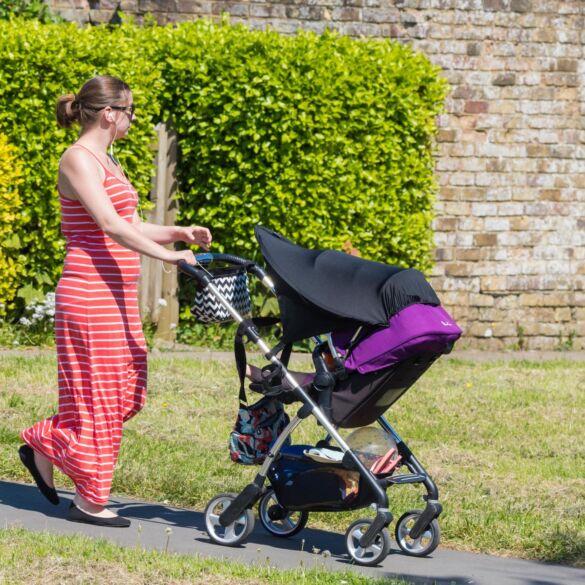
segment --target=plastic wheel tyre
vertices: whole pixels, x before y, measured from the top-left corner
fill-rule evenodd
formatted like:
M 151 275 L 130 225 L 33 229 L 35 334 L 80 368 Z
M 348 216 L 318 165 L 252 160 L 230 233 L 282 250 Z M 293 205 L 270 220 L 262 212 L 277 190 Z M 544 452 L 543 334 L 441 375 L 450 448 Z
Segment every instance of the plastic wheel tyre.
M 360 539 L 372 524 L 372 520 L 366 519 L 359 519 L 350 525 L 345 534 L 346 546 L 350 556 L 355 563 L 366 566 L 373 566 L 381 563 L 386 557 L 390 550 L 390 536 L 385 528 L 377 534 L 373 542 L 367 548 L 362 548 L 359 543 Z
M 204 512 L 206 530 L 211 540 L 218 544 L 226 546 L 237 546 L 247 538 L 253 530 L 255 518 L 252 510 L 247 509 L 233 523 L 226 527 L 222 526 L 219 521 L 219 517 L 230 505 L 237 495 L 233 493 L 225 493 L 215 496 L 208 504 Z
M 406 555 L 421 557 L 431 554 L 437 547 L 440 541 L 440 529 L 437 519 L 433 519 L 425 531 L 416 539 L 410 538 L 410 532 L 418 519 L 422 515 L 422 510 L 412 510 L 403 514 L 397 522 L 395 530 L 395 535 L 398 546 Z
M 278 503 L 274 490 L 269 490 L 261 499 L 258 506 L 259 518 L 262 525 L 267 531 L 273 535 L 280 537 L 289 537 L 298 533 L 306 526 L 309 516 L 308 512 L 289 512 Z

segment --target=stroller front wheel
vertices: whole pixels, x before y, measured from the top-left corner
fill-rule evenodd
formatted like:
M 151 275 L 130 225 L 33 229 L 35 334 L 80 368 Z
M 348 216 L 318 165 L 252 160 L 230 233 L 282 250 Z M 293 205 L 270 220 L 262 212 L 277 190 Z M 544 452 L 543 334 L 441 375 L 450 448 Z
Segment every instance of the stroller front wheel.
M 251 509 L 247 509 L 231 524 L 225 527 L 220 523 L 219 519 L 221 515 L 230 505 L 237 495 L 233 493 L 226 493 L 215 496 L 208 504 L 204 512 L 206 530 L 211 540 L 218 544 L 226 546 L 237 546 L 247 538 L 253 530 L 254 526 L 254 515 Z
M 387 529 L 382 529 L 376 536 L 372 544 L 365 548 L 360 547 L 359 541 L 373 522 L 369 519 L 359 519 L 350 525 L 345 534 L 346 542 L 346 546 L 350 556 L 355 563 L 366 566 L 372 566 L 380 564 L 386 557 L 389 553 L 391 544 L 389 535 Z
M 261 498 L 258 509 L 260 521 L 263 527 L 270 533 L 275 536 L 282 537 L 289 537 L 298 533 L 306 526 L 309 516 L 308 512 L 303 511 L 297 512 L 290 512 L 280 505 L 276 496 L 274 490 L 270 490 Z
M 395 535 L 398 546 L 406 555 L 421 557 L 431 554 L 438 546 L 440 539 L 440 530 L 438 522 L 435 518 L 423 533 L 416 539 L 410 538 L 410 531 L 422 513 L 422 510 L 412 510 L 403 514 L 397 522 L 395 530 Z

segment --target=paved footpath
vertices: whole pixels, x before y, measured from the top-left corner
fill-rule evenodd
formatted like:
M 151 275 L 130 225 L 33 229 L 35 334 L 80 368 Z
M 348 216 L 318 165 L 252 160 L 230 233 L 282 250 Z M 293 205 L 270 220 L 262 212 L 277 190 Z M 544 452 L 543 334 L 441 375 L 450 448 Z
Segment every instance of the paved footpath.
M 241 546 L 232 548 L 215 545 L 209 539 L 204 528 L 204 518 L 201 512 L 120 498 L 111 498 L 111 507 L 132 520 L 132 526 L 127 529 L 103 528 L 69 522 L 64 520 L 72 493 L 60 490 L 62 501 L 59 507 L 51 506 L 32 485 L 0 481 L 0 527 L 17 526 L 34 531 L 45 531 L 67 535 L 79 533 L 92 537 L 102 537 L 120 545 L 162 550 L 205 557 L 224 558 L 251 564 L 267 563 L 278 568 L 319 567 L 332 571 L 350 570 L 374 577 L 400 577 L 415 585 L 585 585 L 585 570 L 558 565 L 447 550 L 440 547 L 428 558 L 416 558 L 403 555 L 394 542 L 391 552 L 382 565 L 374 568 L 359 567 L 350 563 L 345 548 L 343 535 L 309 528 L 289 539 L 280 539 L 267 534 L 258 521 L 249 539 Z M 330 555 L 321 553 L 316 550 L 329 551 Z

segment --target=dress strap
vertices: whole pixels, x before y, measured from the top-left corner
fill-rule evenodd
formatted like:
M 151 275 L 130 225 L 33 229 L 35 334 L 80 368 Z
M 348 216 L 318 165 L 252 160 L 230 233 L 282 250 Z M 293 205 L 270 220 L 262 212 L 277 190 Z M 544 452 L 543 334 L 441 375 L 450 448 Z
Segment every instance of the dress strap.
M 106 173 L 107 174 L 112 174 L 112 173 L 102 162 L 93 151 L 83 145 L 78 143 L 74 143 L 70 148 L 79 147 L 83 149 L 89 153 L 102 167 Z

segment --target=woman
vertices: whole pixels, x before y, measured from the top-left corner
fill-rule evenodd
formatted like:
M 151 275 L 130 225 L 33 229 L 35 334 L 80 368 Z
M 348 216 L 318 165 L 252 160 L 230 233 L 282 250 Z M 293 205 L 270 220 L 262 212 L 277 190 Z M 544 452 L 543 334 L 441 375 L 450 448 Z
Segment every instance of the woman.
M 53 465 L 73 480 L 77 490 L 68 515 L 70 520 L 108 526 L 127 527 L 131 522 L 106 508 L 122 435 L 122 425 L 143 407 L 146 392 L 147 352 L 138 309 L 137 288 L 141 253 L 170 264 L 183 260 L 194 265 L 194 252 L 169 250 L 161 245 L 179 241 L 209 249 L 212 234 L 204 227 L 168 227 L 141 222 L 137 213 L 138 194 L 108 151 L 115 140 L 125 138 L 135 117 L 132 94 L 127 84 L 112 76 L 98 76 L 86 82 L 78 94 L 61 96 L 57 103 L 57 121 L 64 128 L 77 121 L 82 126 L 79 138 L 62 156 L 59 167 L 58 188 L 61 206 L 62 232 L 67 242 L 67 252 L 62 276 L 57 286 L 55 324 L 58 363 L 59 413 L 24 430 L 21 435 L 25 443 L 19 450 L 20 457 L 43 494 L 54 504 L 60 503 L 53 481 Z

